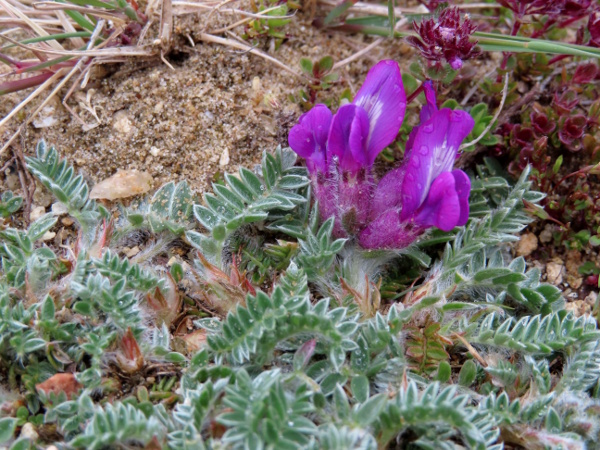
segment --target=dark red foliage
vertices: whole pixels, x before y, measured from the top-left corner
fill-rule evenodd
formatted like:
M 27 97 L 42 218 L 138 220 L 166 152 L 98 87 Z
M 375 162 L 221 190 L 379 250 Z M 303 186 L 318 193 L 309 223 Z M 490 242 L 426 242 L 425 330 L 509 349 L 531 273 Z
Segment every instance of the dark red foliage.
M 549 118 L 545 113 L 540 113 L 533 111 L 530 116 L 532 126 L 536 133 L 540 135 L 549 135 L 555 130 L 556 126 L 555 122 Z
M 572 18 L 581 18 L 587 16 L 595 5 L 591 0 L 555 0 L 551 1 L 545 0 L 498 0 L 498 3 L 512 10 L 519 17 L 530 14 L 545 14 L 557 19 L 560 16 Z
M 522 148 L 531 147 L 531 144 L 534 140 L 535 136 L 532 129 L 528 127 L 524 127 L 520 125 L 515 125 L 512 131 L 511 135 L 510 142 L 513 147 L 520 147 Z
M 558 137 L 561 142 L 571 151 L 575 152 L 580 150 L 582 146 L 581 143 L 581 138 L 583 135 L 587 125 L 587 119 L 584 115 L 578 114 L 567 118 L 560 121 Z
M 592 63 L 582 64 L 578 66 L 572 79 L 573 83 L 582 84 L 588 83 L 594 80 L 598 74 L 598 67 Z
M 469 41 L 471 34 L 478 28 L 467 16 L 462 22 L 458 8 L 448 8 L 443 11 L 437 19 L 424 20 L 420 24 L 414 23 L 414 27 L 419 36 L 407 38 L 408 42 L 417 48 L 425 58 L 439 65 L 444 58 L 454 70 L 461 69 L 464 60 L 476 57 L 482 53 L 474 48 L 477 43 Z
M 445 4 L 449 4 L 452 2 L 447 0 L 446 1 L 442 0 L 419 0 L 419 2 L 427 7 L 429 11 L 435 11 L 440 5 Z
M 590 39 L 589 46 L 600 47 L 600 13 L 596 12 L 591 14 L 589 18 L 587 27 L 590 35 Z
M 554 95 L 553 106 L 555 111 L 560 115 L 569 115 L 578 104 L 579 100 L 577 94 L 575 91 L 568 89 L 559 95 L 557 91 Z

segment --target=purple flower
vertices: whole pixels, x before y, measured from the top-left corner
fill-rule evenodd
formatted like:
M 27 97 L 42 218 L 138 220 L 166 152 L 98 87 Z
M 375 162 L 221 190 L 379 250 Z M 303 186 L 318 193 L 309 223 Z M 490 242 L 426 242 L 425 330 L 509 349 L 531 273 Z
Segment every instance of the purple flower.
M 291 129 L 288 139 L 291 147 L 298 155 L 306 159 L 308 169 L 311 173 L 318 172 L 327 172 L 328 168 L 327 162 L 326 151 L 327 138 L 332 118 L 332 112 L 324 105 L 318 104 L 309 111 L 301 116 L 298 124 Z
M 424 84 L 426 103 L 420 114 L 421 124 L 413 129 L 409 137 L 404 162 L 400 167 L 389 172 L 376 184 L 372 172 L 372 167 L 378 154 L 395 140 L 403 119 L 406 106 L 406 99 L 398 66 L 394 61 L 382 61 L 371 69 L 362 87 L 351 104 L 343 105 L 334 116 L 325 105 L 318 105 L 302 116 L 289 135 L 289 144 L 294 151 L 306 159 L 322 218 L 336 217 L 334 235 L 356 237 L 361 246 L 366 249 L 407 247 L 427 229 L 433 227 L 448 231 L 467 222 L 469 214 L 470 179 L 463 171 L 452 169 L 461 143 L 472 130 L 474 122 L 468 113 L 447 109 L 438 110 L 434 89 L 430 81 Z
M 378 63 L 370 70 L 363 85 L 352 103 L 342 106 L 334 116 L 325 105 L 317 105 L 310 111 L 302 116 L 298 124 L 292 128 L 288 139 L 290 147 L 298 154 L 307 160 L 307 166 L 312 178 L 316 197 L 319 201 L 321 215 L 325 218 L 335 215 L 336 219 L 335 233 L 340 236 L 354 233 L 363 227 L 368 217 L 370 200 L 374 189 L 371 169 L 378 154 L 396 138 L 404 117 L 406 98 L 398 64 L 390 59 Z
M 443 189 L 449 199 L 457 194 L 447 180 L 442 184 L 436 184 L 437 178 L 443 174 L 451 171 L 458 152 L 459 147 L 464 138 L 470 133 L 474 125 L 474 121 L 469 114 L 463 111 L 453 111 L 449 109 L 444 109 L 434 113 L 428 121 L 419 126 L 412 148 L 406 153 L 405 168 L 406 173 L 402 185 L 402 210 L 401 219 L 406 220 L 413 218 L 419 223 L 423 213 L 420 208 L 430 208 L 432 200 L 432 192 L 437 196 L 436 190 Z M 448 220 L 447 222 L 433 224 L 441 229 L 448 231 L 457 225 L 456 221 Z
M 334 162 L 344 171 L 356 173 L 362 169 L 370 169 L 379 153 L 395 139 L 402 123 L 406 106 L 406 98 L 398 65 L 395 61 L 385 60 L 380 62 L 370 70 L 364 83 L 352 103 L 341 107 L 334 117 L 325 105 L 320 104 L 301 116 L 298 124 L 291 129 L 288 140 L 290 147 L 298 154 L 306 159 L 308 168 L 311 174 L 318 172 L 327 172 Z
M 398 168 L 387 173 L 378 184 L 374 194 L 369 225 L 359 234 L 359 243 L 365 248 L 400 248 L 409 245 L 426 229 L 434 226 L 444 231 L 449 231 L 455 227 L 466 224 L 469 214 L 470 179 L 462 170 L 452 170 L 461 142 L 471 131 L 475 123 L 468 113 L 446 109 L 438 110 L 435 101 L 435 97 L 431 84 L 425 84 L 427 104 L 421 112 L 421 124 L 413 130 L 409 139 L 404 163 Z
M 412 36 L 407 38 L 408 42 L 419 50 L 424 57 L 436 64 L 440 64 L 441 60 L 445 59 L 455 71 L 461 68 L 464 60 L 478 56 L 481 52 L 475 49 L 477 42 L 470 42 L 470 37 L 477 27 L 467 16 L 461 24 L 459 8 L 448 8 L 443 10 L 438 19 L 430 19 L 414 25 L 415 30 L 420 37 Z

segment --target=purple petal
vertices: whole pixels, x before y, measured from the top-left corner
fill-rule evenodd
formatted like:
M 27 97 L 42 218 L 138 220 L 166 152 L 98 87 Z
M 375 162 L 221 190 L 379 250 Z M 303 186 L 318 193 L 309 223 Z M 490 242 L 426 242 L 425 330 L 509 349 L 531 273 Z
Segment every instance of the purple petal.
M 404 117 L 406 106 L 406 98 L 398 63 L 392 60 L 382 60 L 369 71 L 364 83 L 354 99 L 353 103 L 364 108 L 368 115 L 370 127 L 367 148 L 371 166 L 377 155 L 396 138 Z
M 362 168 L 370 168 L 372 164 L 366 152 L 366 143 L 369 131 L 369 123 L 367 114 L 364 109 L 359 106 L 352 104 L 348 104 L 341 107 L 333 117 L 328 138 L 328 159 L 330 162 L 333 157 L 337 157 L 339 161 L 339 167 L 343 170 L 355 173 Z
M 426 104 L 422 108 L 420 114 L 420 124 L 424 124 L 426 122 L 438 111 L 435 90 L 434 90 L 432 82 L 429 80 L 423 83 L 423 88 L 426 100 Z M 414 141 L 419 128 L 419 126 L 415 126 L 411 132 L 407 141 L 406 146 L 407 151 L 413 147 Z
M 319 104 L 314 106 L 311 110 L 300 117 L 299 123 L 292 128 L 289 134 L 288 141 L 291 148 L 300 156 L 307 160 L 307 167 L 312 174 L 317 171 L 322 172 L 327 172 L 326 148 L 328 133 L 332 118 L 332 113 L 325 105 Z
M 463 111 L 453 111 L 449 109 L 443 109 L 434 113 L 430 119 L 419 127 L 412 148 L 406 153 L 404 166 L 406 173 L 402 187 L 402 212 L 401 216 L 403 220 L 409 219 L 426 199 L 432 182 L 442 173 L 451 171 L 460 145 L 463 140 L 471 131 L 474 125 L 474 121 L 469 114 Z
M 427 199 L 417 213 L 414 219 L 415 223 L 423 227 L 429 227 L 434 226 L 444 231 L 449 231 L 453 229 L 459 221 L 461 214 L 459 198 L 457 193 L 454 175 L 449 172 L 444 172 L 437 177 L 431 186 Z
M 460 208 L 460 213 L 458 221 L 456 225 L 458 226 L 462 226 L 466 224 L 468 220 L 469 216 L 469 198 L 471 186 L 470 180 L 467 174 L 461 170 L 454 170 L 452 173 L 453 177 L 454 175 L 456 191 L 458 196 Z
M 423 87 L 426 100 L 426 104 L 422 108 L 420 113 L 420 117 L 421 123 L 424 123 L 430 119 L 438 110 L 436 96 L 433 86 L 432 81 L 428 80 L 423 83 Z

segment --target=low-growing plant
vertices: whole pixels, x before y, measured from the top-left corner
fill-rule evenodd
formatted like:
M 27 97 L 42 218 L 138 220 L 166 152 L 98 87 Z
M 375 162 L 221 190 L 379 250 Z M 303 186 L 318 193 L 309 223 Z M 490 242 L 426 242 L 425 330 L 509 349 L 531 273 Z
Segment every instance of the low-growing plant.
M 427 84 L 422 122 L 411 131 L 401 177 L 396 169 L 378 179 L 371 169 L 375 156 L 397 137 L 405 105 L 384 94 L 405 95 L 397 63 L 387 60 L 375 67 L 353 102 L 332 113 L 322 105 L 310 111 L 330 119 L 329 126 L 307 114 L 290 134 L 291 147 L 264 154 L 261 166 L 226 175 L 199 204 L 185 183 L 164 185 L 147 201 L 114 211 L 88 198 L 89 186 L 55 150 L 42 142 L 28 161 L 32 174 L 64 204 L 80 231 L 70 250 L 45 244 L 43 236 L 56 225 L 56 216 L 44 215 L 24 230 L 7 227 L 1 231 L 0 328 L 0 367 L 17 398 L 0 419 L 0 440 L 19 450 L 55 442 L 70 448 L 94 449 L 135 447 L 179 449 L 231 448 L 364 449 L 391 448 L 466 448 L 498 450 L 508 445 L 530 448 L 593 448 L 599 429 L 600 332 L 594 318 L 568 312 L 559 289 L 540 281 L 540 269 L 528 268 L 523 258 L 510 259 L 505 247 L 534 219 L 528 212 L 545 198 L 533 189 L 527 166 L 515 183 L 491 174 L 492 162 L 470 174 L 453 168 L 459 145 L 476 123 L 467 112 L 438 108 L 432 86 Z M 141 256 L 125 257 L 125 243 L 143 236 Z M 306 156 L 308 170 L 298 165 L 295 151 Z M 37 438 L 18 429 L 37 426 Z M 364 139 L 353 139 L 353 129 L 363 132 Z M 400 278 L 397 267 L 411 267 Z M 444 212 L 449 203 L 459 211 Z M 384 281 L 388 295 L 379 293 Z

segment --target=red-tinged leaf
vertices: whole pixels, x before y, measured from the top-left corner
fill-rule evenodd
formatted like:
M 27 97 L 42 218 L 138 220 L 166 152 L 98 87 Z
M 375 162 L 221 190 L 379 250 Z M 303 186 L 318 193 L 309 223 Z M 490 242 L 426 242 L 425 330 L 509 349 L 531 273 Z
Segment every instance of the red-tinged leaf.
M 130 328 L 127 331 L 121 339 L 120 346 L 120 352 L 117 353 L 117 360 L 121 369 L 127 373 L 134 373 L 140 370 L 144 364 L 144 358 L 140 348 Z
M 36 385 L 36 389 L 40 390 L 47 394 L 53 393 L 57 394 L 61 392 L 65 393 L 69 399 L 83 387 L 76 379 L 73 373 L 57 373 L 45 381 Z

